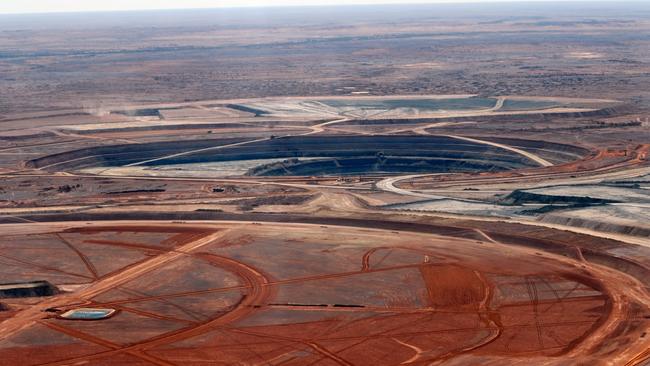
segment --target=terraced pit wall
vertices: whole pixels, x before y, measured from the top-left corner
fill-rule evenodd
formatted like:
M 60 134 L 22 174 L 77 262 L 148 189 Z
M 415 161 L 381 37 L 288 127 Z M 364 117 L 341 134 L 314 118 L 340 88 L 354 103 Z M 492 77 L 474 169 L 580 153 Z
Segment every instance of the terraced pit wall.
M 133 145 L 121 145 L 87 148 L 39 158 L 28 162 L 27 166 L 38 168 L 52 166 L 57 170 L 74 170 L 92 167 L 115 167 L 167 156 L 171 157 L 141 164 L 145 166 L 153 166 L 264 159 L 327 158 L 320 162 L 299 164 L 286 174 L 307 175 L 325 173 L 341 174 L 350 173 L 360 174 L 379 171 L 396 172 L 494 171 L 534 167 L 535 163 L 520 155 L 510 151 L 482 144 L 464 141 L 442 136 L 414 136 L 304 136 L 273 139 L 219 149 L 200 150 L 245 141 L 240 139 L 205 140 L 149 143 Z M 268 175 L 278 175 L 283 172 L 270 170 Z M 173 154 L 196 151 L 178 156 Z

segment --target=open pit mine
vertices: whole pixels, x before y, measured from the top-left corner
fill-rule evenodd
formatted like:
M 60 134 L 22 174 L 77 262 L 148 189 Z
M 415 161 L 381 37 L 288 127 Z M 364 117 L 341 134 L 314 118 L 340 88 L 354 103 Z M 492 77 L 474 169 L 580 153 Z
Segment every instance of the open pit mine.
M 231 365 L 645 365 L 650 356 L 650 168 L 650 144 L 628 129 L 643 128 L 630 105 L 617 100 L 506 96 L 434 95 L 375 97 L 264 98 L 121 106 L 99 116 L 79 109 L 0 119 L 0 262 L 0 365 Z M 618 135 L 601 132 L 601 128 L 622 130 Z

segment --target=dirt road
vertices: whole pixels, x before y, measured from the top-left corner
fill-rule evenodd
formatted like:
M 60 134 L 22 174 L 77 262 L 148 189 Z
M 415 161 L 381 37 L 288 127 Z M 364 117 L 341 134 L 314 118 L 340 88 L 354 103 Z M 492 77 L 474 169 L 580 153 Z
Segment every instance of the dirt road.
M 93 283 L 86 288 L 78 292 L 60 296 L 47 300 L 20 312 L 0 324 L 0 340 L 5 339 L 14 334 L 32 325 L 37 321 L 46 317 L 44 311 L 49 308 L 55 308 L 65 306 L 72 303 L 82 303 L 89 300 L 98 295 L 139 277 L 206 245 L 212 243 L 227 234 L 229 230 L 222 230 L 185 244 L 172 251 L 164 253 L 142 262 L 115 274 L 113 276 L 105 277 Z
M 546 167 L 553 166 L 554 164 L 536 155 L 526 151 L 503 144 L 472 138 L 454 135 L 442 135 L 447 137 L 470 142 L 492 146 L 507 150 L 516 153 L 525 157 L 537 163 L 541 166 Z

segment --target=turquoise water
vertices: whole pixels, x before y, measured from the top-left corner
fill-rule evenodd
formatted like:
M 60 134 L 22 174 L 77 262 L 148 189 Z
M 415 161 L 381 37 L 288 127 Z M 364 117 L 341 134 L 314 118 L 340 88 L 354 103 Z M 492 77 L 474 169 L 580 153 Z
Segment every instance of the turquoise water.
M 76 320 L 97 320 L 105 318 L 111 314 L 113 310 L 75 310 L 70 314 L 64 317 L 67 319 Z
M 344 99 L 322 100 L 318 102 L 337 108 L 341 108 L 348 107 L 362 109 L 386 109 L 409 108 L 417 109 L 425 111 L 450 110 L 467 110 L 486 109 L 494 107 L 496 103 L 495 98 L 470 97 L 472 98 L 427 99 L 387 99 L 383 100 L 377 99 Z

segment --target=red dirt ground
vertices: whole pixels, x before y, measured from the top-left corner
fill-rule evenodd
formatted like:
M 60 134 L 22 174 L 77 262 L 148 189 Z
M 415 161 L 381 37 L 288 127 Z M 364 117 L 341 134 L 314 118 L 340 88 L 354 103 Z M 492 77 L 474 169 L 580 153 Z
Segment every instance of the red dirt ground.
M 341 365 L 426 364 L 441 362 L 453 364 L 469 357 L 484 364 L 496 364 L 505 358 L 513 362 L 533 357 L 541 364 L 562 364 L 569 357 L 596 362 L 601 352 L 623 352 L 626 348 L 612 348 L 614 344 L 633 344 L 649 321 L 641 319 L 649 310 L 636 296 L 618 294 L 623 282 L 610 287 L 609 280 L 626 281 L 630 287 L 637 285 L 632 278 L 613 277 L 613 271 L 589 264 L 587 268 L 570 259 L 549 254 L 539 255 L 525 248 L 478 242 L 474 239 L 450 238 L 403 232 L 387 239 L 385 231 L 349 228 L 337 230 L 334 241 L 327 228 L 305 225 L 293 227 L 289 236 L 281 235 L 287 230 L 280 226 L 231 224 L 227 225 L 108 226 L 73 229 L 38 237 L 53 244 L 65 241 L 71 257 L 96 278 L 81 279 L 80 284 L 89 284 L 86 290 L 47 299 L 46 306 L 65 309 L 84 304 L 116 308 L 121 312 L 106 321 L 78 322 L 47 318 L 46 313 L 38 313 L 0 340 L 1 365 L 110 364 L 111 359 L 130 364 L 184 365 L 225 364 Z M 71 266 L 55 256 L 39 258 L 39 263 L 19 262 L 37 278 Z M 13 309 L 7 321 L 17 323 L 30 304 L 8 301 Z M 113 255 L 123 257 L 122 268 L 102 270 Z M 41 345 L 39 328 L 60 335 L 48 338 L 49 345 Z M 92 247 L 104 250 L 107 256 L 86 255 Z M 93 290 L 98 282 L 109 283 L 115 278 L 115 285 Z M 130 271 L 136 273 L 125 282 L 117 278 Z M 247 259 L 256 248 L 263 258 Z M 615 308 L 636 308 L 635 312 L 620 313 Z M 171 254 L 178 255 L 168 262 L 157 260 Z M 72 284 L 60 282 L 57 277 L 49 277 L 55 285 Z M 340 266 L 343 257 L 352 265 Z M 448 249 L 451 241 L 456 249 L 452 254 Z

